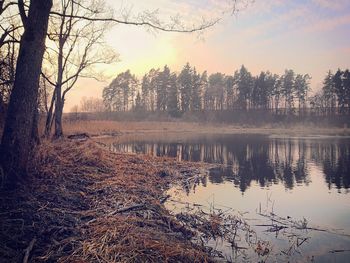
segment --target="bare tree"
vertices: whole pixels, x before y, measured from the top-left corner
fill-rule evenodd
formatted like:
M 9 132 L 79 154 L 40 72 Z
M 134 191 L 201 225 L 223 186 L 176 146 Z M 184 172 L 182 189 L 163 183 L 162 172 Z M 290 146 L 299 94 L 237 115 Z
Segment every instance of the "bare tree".
M 29 8 L 28 15 L 24 12 L 24 4 L 22 0 L 18 0 L 18 5 L 21 11 L 22 22 L 24 26 L 24 32 L 21 38 L 19 53 L 17 63 L 14 85 L 11 96 L 4 128 L 0 153 L 2 169 L 5 176 L 4 184 L 13 187 L 20 179 L 25 177 L 28 159 L 31 147 L 33 131 L 33 125 L 36 113 L 37 105 L 39 80 L 41 69 L 43 56 L 45 49 L 45 40 L 47 31 L 49 14 L 52 4 L 52 0 L 31 0 Z
M 52 119 L 54 116 L 55 130 L 54 137 L 58 138 L 63 135 L 62 122 L 62 116 L 65 98 L 67 93 L 73 88 L 79 77 L 96 77 L 96 72 L 91 72 L 97 64 L 106 63 L 110 63 L 116 60 L 116 56 L 104 43 L 103 38 L 106 31 L 109 27 L 108 22 L 98 22 L 87 20 L 105 12 L 98 1 L 74 0 L 62 0 L 55 8 L 63 16 L 55 17 L 51 17 L 48 35 L 51 41 L 46 53 L 46 58 L 49 66 L 43 69 L 46 80 L 55 87 L 50 106 L 47 116 L 45 132 L 46 136 L 50 136 Z M 72 16 L 80 16 L 86 19 L 76 19 Z
M 83 112 L 104 112 L 106 111 L 106 107 L 104 101 L 101 99 L 92 97 L 88 98 L 87 97 L 83 97 L 80 102 L 80 110 Z

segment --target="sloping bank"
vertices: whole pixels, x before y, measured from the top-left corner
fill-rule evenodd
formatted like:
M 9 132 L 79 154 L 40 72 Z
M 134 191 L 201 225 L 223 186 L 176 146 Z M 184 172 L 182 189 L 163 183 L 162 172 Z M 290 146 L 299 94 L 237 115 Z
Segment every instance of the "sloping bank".
M 193 163 L 178 163 L 171 159 L 112 153 L 100 147 L 92 141 L 82 142 L 64 140 L 51 143 L 44 141 L 31 161 L 29 181 L 14 193 L 0 193 L 0 262 L 172 262 L 211 262 L 204 248 L 191 243 L 190 239 L 194 233 L 184 227 L 163 207 L 164 192 L 171 182 L 182 179 L 198 168 Z

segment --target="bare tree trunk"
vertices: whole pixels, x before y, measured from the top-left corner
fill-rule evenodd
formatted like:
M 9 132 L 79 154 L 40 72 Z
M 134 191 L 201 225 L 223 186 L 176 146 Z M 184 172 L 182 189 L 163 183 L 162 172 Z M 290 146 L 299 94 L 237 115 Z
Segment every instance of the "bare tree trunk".
M 55 90 L 56 92 L 55 111 L 55 129 L 54 138 L 59 138 L 63 136 L 62 121 L 63 102 L 61 95 L 61 86 L 56 86 Z
M 12 91 L 3 134 L 0 152 L 0 158 L 2 167 L 5 177 L 3 177 L 3 184 L 8 187 L 14 187 L 20 180 L 25 178 L 29 153 L 31 149 L 34 115 L 37 105 L 39 82 L 44 51 L 45 49 L 45 40 L 47 32 L 49 14 L 52 6 L 52 0 L 31 0 L 29 10 L 28 16 L 25 20 L 25 30 L 21 38 L 20 47 L 16 70 L 14 86 Z
M 32 135 L 32 143 L 33 147 L 40 144 L 39 129 L 38 130 L 39 120 L 39 111 L 37 106 L 34 112 L 33 118 L 33 122 Z
M 65 41 L 64 36 L 60 33 L 59 40 L 59 44 L 58 65 L 58 71 L 56 84 L 55 89 L 55 95 L 56 93 L 55 100 L 55 129 L 54 138 L 59 138 L 63 136 L 62 121 L 62 115 L 63 105 L 62 92 L 63 70 L 63 49 Z M 62 32 L 64 25 L 64 19 L 61 24 L 60 32 Z
M 48 139 L 51 133 L 52 122 L 53 116 L 53 110 L 56 96 L 56 92 L 54 90 L 52 97 L 49 109 L 48 110 L 46 119 L 45 128 L 45 137 Z

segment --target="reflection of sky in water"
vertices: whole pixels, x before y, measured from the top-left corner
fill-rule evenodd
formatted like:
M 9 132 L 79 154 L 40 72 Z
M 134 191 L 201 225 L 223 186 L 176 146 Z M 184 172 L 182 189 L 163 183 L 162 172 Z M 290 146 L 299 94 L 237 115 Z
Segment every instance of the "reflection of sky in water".
M 348 194 L 341 194 L 335 189 L 329 190 L 320 171 L 313 166 L 310 170 L 310 184 L 306 185 L 300 185 L 291 189 L 286 189 L 282 184 L 274 184 L 268 187 L 262 187 L 256 183 L 252 184 L 248 190 L 243 193 L 230 182 L 226 182 L 219 184 L 207 182 L 205 187 L 202 183 L 188 193 L 175 188 L 169 190 L 169 194 L 176 197 L 175 199 L 182 202 L 201 204 L 207 207 L 213 204 L 216 207 L 224 210 L 228 207 L 233 208 L 233 214 L 240 212 L 249 212 L 243 215 L 254 225 L 257 224 L 269 223 L 269 221 L 258 215 L 260 203 L 262 212 L 266 211 L 271 212 L 272 210 L 281 217 L 285 217 L 289 216 L 295 220 L 300 220 L 306 218 L 309 223 L 309 227 L 328 229 L 337 233 L 345 233 L 350 235 L 350 202 Z M 293 231 L 311 237 L 311 240 L 303 245 L 301 251 L 302 255 L 294 254 L 292 260 L 304 260 L 314 255 L 318 262 L 348 262 L 350 253 L 344 252 L 333 254 L 328 251 L 335 249 L 342 249 L 346 250 L 350 249 L 350 237 L 345 237 L 338 235 L 315 231 Z M 276 238 L 274 234 L 264 232 L 266 228 L 256 227 L 259 237 L 265 240 L 269 240 L 274 244 L 275 249 L 283 250 L 291 244 L 283 237 Z M 167 207 L 173 211 L 180 212 L 183 207 L 177 203 L 168 202 Z M 276 259 L 282 260 L 281 256 Z
M 112 150 L 145 153 L 157 156 L 163 155 L 176 157 L 180 160 L 200 161 L 223 164 L 220 168 L 213 169 L 205 179 L 200 184 L 188 192 L 177 189 L 171 189 L 170 193 L 177 193 L 176 200 L 208 206 L 212 204 L 219 208 L 229 207 L 234 209 L 233 213 L 242 212 L 249 212 L 243 217 L 258 220 L 251 223 L 255 224 L 263 219 L 256 214 L 260 206 L 262 211 L 272 211 L 283 217 L 289 216 L 295 220 L 306 218 L 311 227 L 331 229 L 336 232 L 350 234 L 350 194 L 348 194 L 350 186 L 350 139 L 299 139 L 277 138 L 271 139 L 261 136 L 226 136 L 214 137 L 210 136 L 172 141 L 140 141 L 123 144 L 115 144 L 111 146 Z M 350 257 L 350 253 L 346 252 L 332 254 L 328 252 L 333 249 L 350 249 L 350 238 L 322 232 L 312 231 L 306 234 L 313 238 L 302 246 L 302 255 L 294 255 L 293 260 L 300 260 L 305 261 L 313 255 L 317 262 L 347 262 Z M 283 238 L 279 238 L 258 228 L 259 233 L 263 239 L 272 240 L 281 249 L 289 243 Z M 169 202 L 166 206 L 177 211 L 181 211 L 181 205 Z
M 271 211 L 272 209 L 277 213 L 284 216 L 290 216 L 294 218 L 306 218 L 317 225 L 338 228 L 347 228 L 350 235 L 350 196 L 346 194 L 340 194 L 334 189 L 329 190 L 326 186 L 322 177 L 316 170 L 311 173 L 311 182 L 308 186 L 301 185 L 290 190 L 279 184 L 274 184 L 268 187 L 264 188 L 255 183 L 251 185 L 250 189 L 242 193 L 229 182 L 225 182 L 220 184 L 213 184 L 207 181 L 206 186 L 201 185 L 196 186 L 195 190 L 191 190 L 188 195 L 184 192 L 180 193 L 181 199 L 185 199 L 191 202 L 203 204 L 214 203 L 214 204 L 227 206 L 243 212 L 247 211 L 252 212 L 259 208 L 259 204 L 261 204 L 261 209 Z

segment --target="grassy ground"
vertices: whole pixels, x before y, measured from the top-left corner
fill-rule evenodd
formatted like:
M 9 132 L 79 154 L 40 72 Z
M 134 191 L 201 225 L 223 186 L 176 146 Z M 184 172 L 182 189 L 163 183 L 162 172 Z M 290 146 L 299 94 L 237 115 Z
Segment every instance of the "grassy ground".
M 254 134 L 279 135 L 301 136 L 308 135 L 350 135 L 350 128 L 324 128 L 312 126 L 297 126 L 287 127 L 275 125 L 276 126 L 257 127 L 239 126 L 220 124 L 204 124 L 184 122 L 126 122 L 104 121 L 75 121 L 71 122 L 67 121 L 64 124 L 64 130 L 66 134 L 72 134 L 86 132 L 92 135 L 105 135 L 109 136 L 125 134 L 166 133 L 211 133 L 234 134 L 245 134 L 249 133 Z
M 163 206 L 164 192 L 171 182 L 183 179 L 190 174 L 196 173 L 197 165 L 188 163 L 178 163 L 171 159 L 111 153 L 91 141 L 81 142 L 62 140 L 54 142 L 43 142 L 31 162 L 28 181 L 15 192 L 2 192 L 0 196 L 0 262 L 23 262 L 27 250 L 30 262 L 202 262 L 211 261 L 203 247 L 197 246 L 190 242 L 193 233 L 178 222 Z

